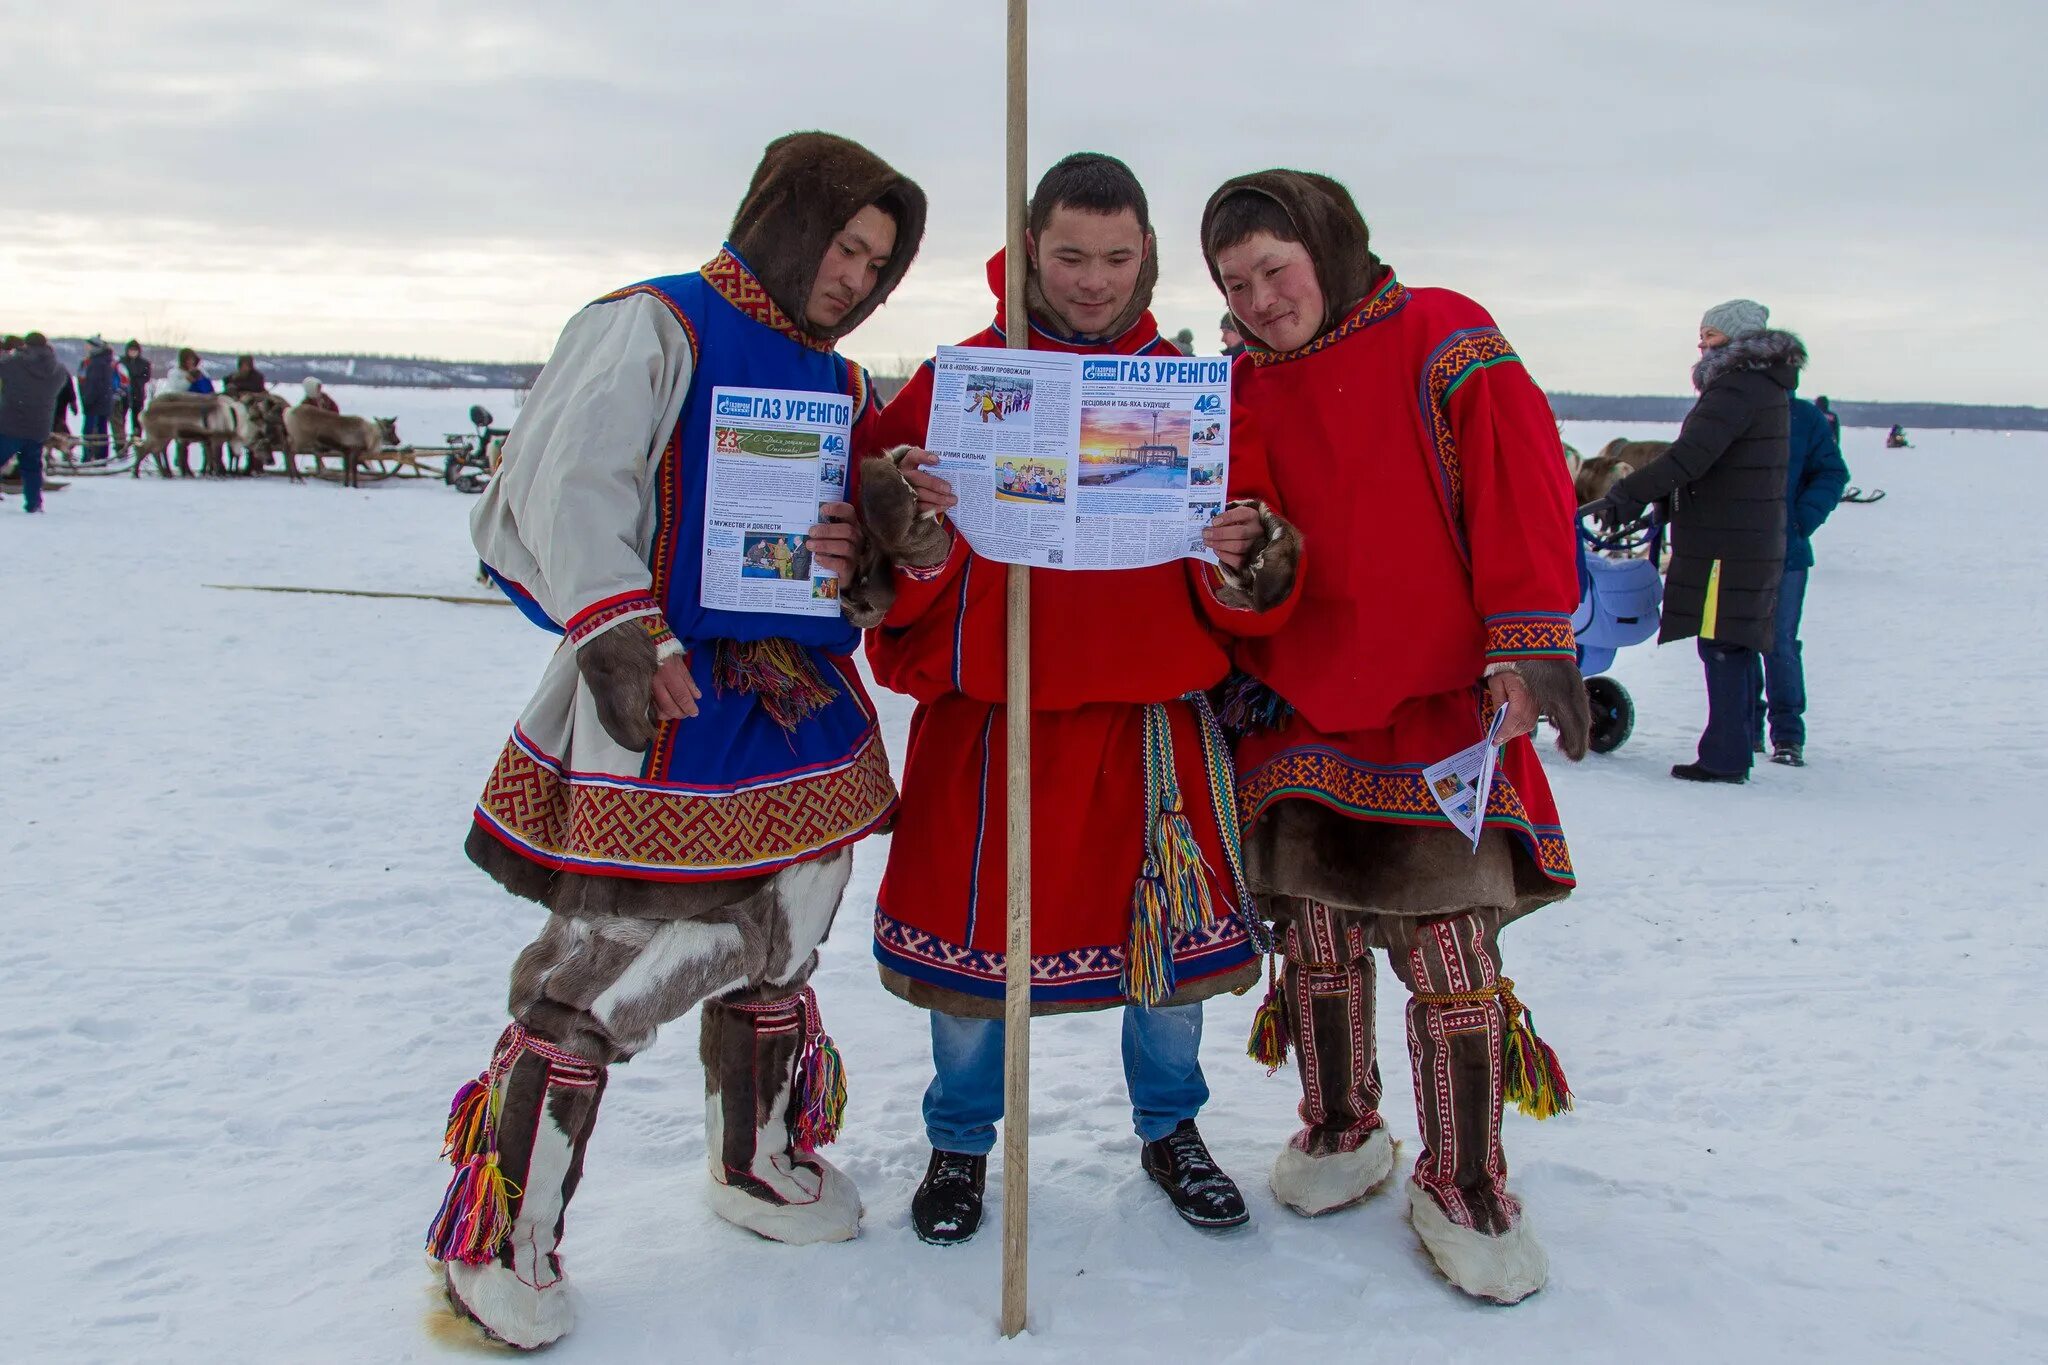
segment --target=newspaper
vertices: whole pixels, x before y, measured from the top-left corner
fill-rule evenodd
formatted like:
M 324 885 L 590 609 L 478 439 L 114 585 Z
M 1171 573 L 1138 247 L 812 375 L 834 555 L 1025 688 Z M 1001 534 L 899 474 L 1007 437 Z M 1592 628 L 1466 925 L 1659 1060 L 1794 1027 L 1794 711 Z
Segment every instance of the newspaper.
M 1496 708 L 1484 740 L 1424 769 L 1423 778 L 1433 798 L 1458 830 L 1470 839 L 1475 853 L 1479 843 L 1498 756 L 1497 737 L 1506 717 L 1507 706 Z
M 706 490 L 700 604 L 708 609 L 835 617 L 839 612 L 837 575 L 815 564 L 807 538 L 824 502 L 845 500 L 853 400 L 839 393 L 714 387 Z
M 1229 462 L 1229 361 L 1224 358 L 1142 357 L 943 347 L 937 355 L 926 448 L 941 458 L 934 472 L 950 481 L 960 501 L 950 516 L 976 552 L 994 560 L 1063 569 L 1115 569 L 1151 566 L 1186 557 L 1216 563 L 1201 534 L 1223 505 Z

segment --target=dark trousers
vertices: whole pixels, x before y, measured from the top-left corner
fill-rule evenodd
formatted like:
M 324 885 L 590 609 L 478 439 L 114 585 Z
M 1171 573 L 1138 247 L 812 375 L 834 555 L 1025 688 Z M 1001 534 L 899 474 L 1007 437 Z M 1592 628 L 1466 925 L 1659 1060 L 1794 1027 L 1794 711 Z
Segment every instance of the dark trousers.
M 1698 745 L 1698 763 L 1710 771 L 1725 775 L 1748 774 L 1753 759 L 1752 748 L 1758 725 L 1755 700 L 1757 671 L 1761 667 L 1759 652 L 1746 646 L 1700 639 L 1697 649 L 1705 667 L 1709 712 L 1707 725 Z
M 4 465 L 9 458 L 17 458 L 24 491 L 26 509 L 31 512 L 38 511 L 42 503 L 43 463 L 43 442 L 21 438 L 0 436 L 0 465 Z
M 109 438 L 111 423 L 111 410 L 88 410 L 83 413 L 82 428 L 81 457 L 88 459 L 106 459 L 111 453 Z
M 1804 745 L 1806 734 L 1803 716 L 1806 708 L 1802 650 L 1799 634 L 1808 569 L 1786 569 L 1777 598 L 1774 644 L 1769 654 L 1760 655 L 1752 692 L 1755 715 L 1755 738 L 1762 741 L 1766 716 L 1772 745 Z

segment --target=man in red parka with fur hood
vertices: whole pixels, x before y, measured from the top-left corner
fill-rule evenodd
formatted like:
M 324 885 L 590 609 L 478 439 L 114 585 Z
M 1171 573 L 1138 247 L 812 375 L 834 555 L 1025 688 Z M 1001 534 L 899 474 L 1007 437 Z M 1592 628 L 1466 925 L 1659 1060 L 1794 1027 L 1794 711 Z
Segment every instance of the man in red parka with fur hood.
M 1508 1188 L 1499 1132 L 1503 1096 L 1540 1115 L 1569 1103 L 1553 1058 L 1533 1037 L 1501 967 L 1496 934 L 1507 921 L 1569 893 L 1574 880 L 1563 834 L 1530 734 L 1541 711 L 1557 719 L 1572 757 L 1583 755 L 1588 719 L 1569 618 L 1579 598 L 1572 496 L 1550 407 L 1484 309 L 1453 292 L 1405 288 L 1370 251 L 1367 227 L 1346 189 L 1326 176 L 1273 170 L 1228 181 L 1208 202 L 1202 229 L 1205 256 L 1251 348 L 1234 367 L 1233 408 L 1265 434 L 1274 487 L 1311 548 L 1295 613 L 1280 631 L 1239 645 L 1240 666 L 1265 689 L 1237 753 L 1248 879 L 1281 932 L 1286 973 L 1262 1018 L 1266 1061 L 1278 1065 L 1291 1038 L 1304 1088 L 1303 1127 L 1277 1160 L 1271 1183 L 1282 1202 L 1309 1216 L 1361 1200 L 1390 1178 L 1394 1151 L 1378 1108 L 1380 1081 L 1373 1049 L 1372 947 L 1384 947 L 1412 996 L 1407 1021 L 1423 1146 L 1408 1191 L 1412 1223 L 1446 1278 L 1473 1296 L 1511 1303 L 1542 1287 L 1548 1265 Z M 1421 770 L 1483 739 L 1487 717 L 1504 706 L 1503 751 L 1476 851 L 1431 798 Z
M 1210 1157 L 1193 1119 L 1208 1096 L 1198 1059 L 1203 999 L 1256 981 L 1258 966 L 1240 877 L 1229 757 L 1203 694 L 1228 673 L 1230 639 L 1277 629 L 1290 609 L 1298 543 L 1277 514 L 1256 435 L 1241 422 L 1231 429 L 1230 498 L 1204 535 L 1226 568 L 1188 560 L 1123 571 L 1032 571 L 1033 1013 L 1124 1007 L 1123 1051 L 1142 1163 L 1190 1224 L 1228 1228 L 1248 1218 L 1241 1193 Z M 848 586 L 850 615 L 872 586 L 894 601 L 867 644 L 876 680 L 917 698 L 891 852 L 876 914 L 875 949 L 886 988 L 931 1012 L 935 1074 L 923 1104 L 933 1155 L 911 1211 L 918 1236 L 935 1243 L 964 1241 L 980 1223 L 986 1160 L 1001 1115 L 1005 964 L 1005 565 L 980 557 L 936 515 L 955 500 L 920 449 L 863 462 L 862 519 L 891 566 L 877 584 Z M 1031 199 L 1028 320 L 1004 317 L 964 344 L 1001 348 L 1007 325 L 1031 326 L 1033 349 L 1104 354 L 1178 354 L 1161 337 L 1148 306 L 1157 268 L 1144 191 L 1123 162 L 1091 152 L 1066 158 L 1049 170 Z M 881 416 L 880 443 L 918 447 L 925 439 L 933 379 L 928 364 Z M 1006 269 L 999 253 L 988 274 L 1000 302 Z

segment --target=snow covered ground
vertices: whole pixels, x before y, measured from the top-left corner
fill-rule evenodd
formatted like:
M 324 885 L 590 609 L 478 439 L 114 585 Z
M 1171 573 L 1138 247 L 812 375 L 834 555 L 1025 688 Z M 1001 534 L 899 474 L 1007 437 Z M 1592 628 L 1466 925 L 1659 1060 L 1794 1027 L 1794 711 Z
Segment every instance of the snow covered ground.
M 565 1243 L 586 1314 L 555 1360 L 1073 1360 L 2040 1360 L 2048 1325 L 2039 1292 L 2048 1163 L 2038 1136 L 2048 1082 L 2046 855 L 2033 805 L 2048 767 L 2039 700 L 2048 647 L 2034 614 L 2048 554 L 2026 520 L 2048 501 L 2048 437 L 1921 433 L 1917 450 L 1882 452 L 1877 431 L 1848 433 L 1856 482 L 1891 490 L 1881 505 L 1842 508 L 1823 532 L 1807 612 L 1812 767 L 1762 769 L 1746 789 L 1699 789 L 1664 775 L 1692 753 L 1704 696 L 1692 647 L 1630 650 L 1616 667 L 1641 707 L 1635 738 L 1614 756 L 1553 770 L 1584 889 L 1508 933 L 1507 963 L 1578 1087 L 1578 1112 L 1546 1124 L 1507 1118 L 1513 1176 L 1552 1254 L 1550 1289 L 1513 1311 L 1462 1302 L 1419 1256 L 1396 1196 L 1310 1223 L 1279 1209 L 1264 1186 L 1297 1092 L 1241 1056 L 1252 997 L 1211 1006 L 1205 1133 L 1254 1202 L 1252 1226 L 1220 1238 L 1187 1230 L 1138 1172 L 1110 1016 L 1048 1020 L 1035 1031 L 1033 1336 L 997 1340 L 998 1208 L 976 1242 L 943 1252 L 915 1242 L 905 1208 L 926 1155 L 917 1106 L 928 1063 L 923 1017 L 876 985 L 864 921 L 886 847 L 869 842 L 817 984 L 853 1079 L 847 1135 L 833 1154 L 862 1186 L 869 1216 L 857 1243 L 791 1250 L 737 1232 L 708 1213 L 694 1019 L 614 1076 Z M 0 1075 L 0 1199 L 11 1256 L 0 1361 L 388 1361 L 462 1358 L 474 1349 L 439 1328 L 419 1242 L 447 1171 L 435 1158 L 444 1105 L 501 1028 L 506 968 L 539 919 L 461 857 L 470 802 L 553 643 L 505 608 L 211 591 L 217 581 L 474 593 L 463 497 L 433 482 L 339 487 L 82 479 L 53 496 L 45 519 L 0 510 L 0 916 L 9 1064 Z M 1381 969 L 1382 1054 L 1393 1130 L 1413 1143 L 1397 988 Z M 1568 428 L 1588 453 L 1622 428 Z M 906 705 L 884 709 L 899 754 Z

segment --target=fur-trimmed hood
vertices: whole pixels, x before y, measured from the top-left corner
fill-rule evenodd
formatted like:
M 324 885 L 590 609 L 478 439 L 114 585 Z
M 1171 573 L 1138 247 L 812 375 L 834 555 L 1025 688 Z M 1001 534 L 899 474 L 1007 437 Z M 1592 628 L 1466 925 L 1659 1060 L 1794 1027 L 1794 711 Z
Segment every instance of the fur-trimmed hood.
M 1314 263 L 1324 298 L 1323 332 L 1336 328 L 1376 288 L 1388 269 L 1370 249 L 1369 228 L 1348 190 L 1337 180 L 1319 173 L 1274 169 L 1236 177 L 1224 183 L 1210 197 L 1203 213 L 1201 231 L 1205 260 L 1214 283 L 1223 292 L 1222 276 L 1206 248 L 1215 214 L 1224 200 L 1241 191 L 1253 191 L 1274 200 L 1287 214 Z M 1237 330 L 1265 345 L 1240 319 Z
M 769 143 L 727 236 L 772 299 L 798 327 L 824 341 L 837 341 L 878 309 L 903 278 L 919 249 L 926 222 L 926 198 L 921 188 L 857 142 L 825 132 L 797 132 Z M 896 222 L 897 238 L 887 266 L 873 291 L 833 329 L 815 329 L 806 319 L 806 305 L 824 252 L 835 236 L 857 212 L 870 204 L 885 210 Z
M 1795 334 L 1777 329 L 1745 334 L 1703 354 L 1692 370 L 1694 389 L 1703 392 L 1720 378 L 1738 371 L 1760 371 L 1789 391 L 1796 387 L 1798 373 L 1807 362 L 1807 353 L 1802 341 Z
M 1096 346 L 1114 347 L 1122 351 L 1126 339 L 1147 344 L 1160 333 L 1149 308 L 1158 275 L 1156 243 L 1143 264 L 1130 302 L 1099 339 L 1077 335 L 1058 311 L 1045 299 L 1037 268 L 1027 265 L 1026 283 L 1027 305 L 1035 324 L 1044 332 L 1065 343 L 1084 349 Z M 996 301 L 995 323 L 999 329 L 1007 329 L 1007 250 L 999 248 L 986 264 L 987 279 Z

